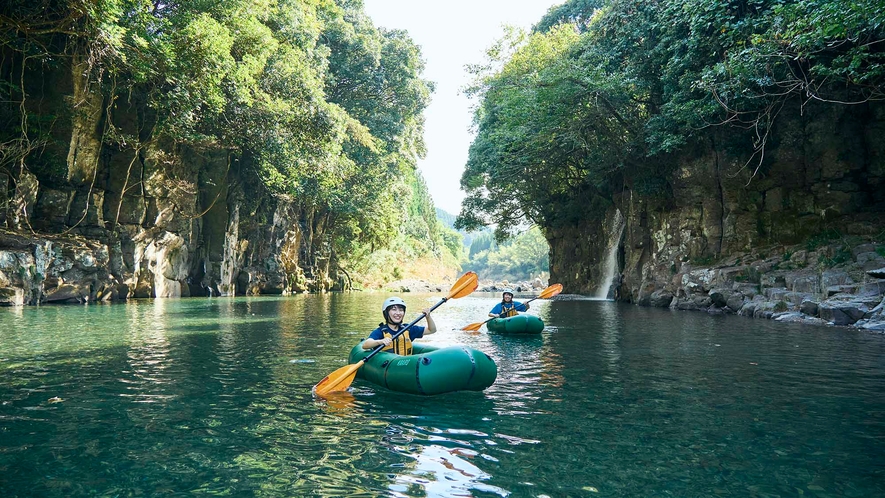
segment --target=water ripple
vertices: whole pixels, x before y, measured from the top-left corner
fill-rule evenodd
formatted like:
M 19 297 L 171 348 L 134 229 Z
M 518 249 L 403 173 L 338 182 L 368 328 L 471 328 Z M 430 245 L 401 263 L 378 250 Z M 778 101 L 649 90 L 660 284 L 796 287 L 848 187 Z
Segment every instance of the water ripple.
M 0 316 L 0 496 L 82 496 L 206 494 L 285 496 L 620 496 L 877 496 L 885 494 L 881 450 L 885 435 L 885 338 L 853 331 L 621 306 L 611 302 L 568 299 L 533 303 L 532 309 L 549 325 L 539 336 L 521 338 L 460 331 L 462 325 L 482 319 L 499 296 L 477 294 L 448 303 L 434 312 L 440 332 L 423 340 L 438 345 L 464 344 L 489 353 L 500 369 L 496 383 L 484 392 L 422 397 L 398 394 L 357 379 L 349 391 L 325 400 L 312 397 L 309 388 L 325 375 L 345 364 L 348 349 L 377 324 L 383 292 L 270 298 L 160 300 L 116 306 L 39 307 Z M 439 295 L 409 295 L 409 312 Z

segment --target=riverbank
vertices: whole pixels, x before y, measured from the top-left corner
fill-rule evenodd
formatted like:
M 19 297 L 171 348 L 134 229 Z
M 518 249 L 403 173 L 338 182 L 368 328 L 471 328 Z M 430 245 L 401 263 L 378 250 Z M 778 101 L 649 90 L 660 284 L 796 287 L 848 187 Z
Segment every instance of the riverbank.
M 385 292 L 447 292 L 455 280 L 453 279 L 444 279 L 440 282 L 423 280 L 424 279 L 401 279 L 381 286 L 381 290 Z M 540 292 L 548 285 L 540 279 L 535 279 L 518 282 L 498 281 L 480 281 L 476 292 L 499 292 L 507 289 L 519 293 L 524 293 L 528 294 Z
M 660 278 L 667 270 L 661 269 L 635 302 L 640 306 L 668 307 L 680 310 L 701 311 L 713 314 L 731 314 L 782 321 L 835 326 L 846 326 L 885 333 L 885 245 L 873 243 L 850 245 L 839 243 L 812 248 L 778 246 L 733 256 L 715 264 L 700 265 L 687 262 L 672 266 L 668 280 Z
M 814 248 L 776 247 L 735 256 L 717 263 L 703 265 L 687 261 L 660 269 L 635 300 L 627 298 L 616 278 L 611 295 L 617 300 L 645 306 L 720 314 L 730 314 L 781 321 L 853 327 L 885 334 L 885 246 L 874 242 L 855 245 L 833 244 Z M 45 236 L 38 238 L 0 230 L 0 306 L 20 306 L 32 304 L 124 301 L 130 297 L 150 297 L 162 294 L 135 281 L 124 281 L 116 276 L 124 263 L 118 253 L 107 245 L 79 236 Z M 441 272 L 427 279 L 407 278 L 379 285 L 377 291 L 395 293 L 414 292 L 445 293 L 456 279 Z M 481 281 L 478 292 L 497 292 L 508 288 L 519 294 L 535 295 L 548 285 L 540 279 L 519 282 Z M 167 297 L 188 297 L 183 293 Z M 566 286 L 565 293 L 575 293 Z

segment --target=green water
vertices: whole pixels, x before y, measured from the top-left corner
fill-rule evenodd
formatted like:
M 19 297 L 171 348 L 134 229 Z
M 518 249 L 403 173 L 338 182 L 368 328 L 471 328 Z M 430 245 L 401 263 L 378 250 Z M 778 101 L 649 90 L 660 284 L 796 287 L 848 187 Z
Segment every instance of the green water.
M 265 298 L 159 300 L 117 305 L 66 306 L 0 310 L 0 496 L 458 496 L 566 497 L 597 496 L 885 496 L 885 336 L 857 331 L 636 307 L 589 300 L 534 301 L 532 308 L 549 326 L 538 338 L 470 334 L 455 329 L 483 319 L 497 297 L 477 294 L 445 304 L 434 313 L 440 331 L 426 341 L 438 345 L 465 344 L 487 352 L 499 365 L 498 381 L 486 391 L 423 397 L 400 395 L 357 380 L 351 393 L 328 402 L 312 398 L 309 387 L 345 363 L 349 348 L 378 324 L 382 294 L 354 294 Z M 439 295 L 407 295 L 408 317 L 438 301 Z

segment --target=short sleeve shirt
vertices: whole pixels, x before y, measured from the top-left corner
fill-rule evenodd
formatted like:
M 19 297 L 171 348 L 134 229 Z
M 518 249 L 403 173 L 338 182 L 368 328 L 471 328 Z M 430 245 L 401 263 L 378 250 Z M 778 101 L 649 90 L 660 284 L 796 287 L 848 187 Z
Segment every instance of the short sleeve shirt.
M 522 302 L 512 301 L 512 306 L 513 304 L 515 310 L 519 312 L 523 312 L 527 311 Z M 501 314 L 503 310 L 503 303 L 499 302 L 493 308 L 489 313 L 496 314 Z
M 378 340 L 383 338 L 385 331 L 392 336 L 399 332 L 399 330 L 395 331 L 391 330 L 386 324 L 385 326 L 377 328 L 371 332 L 369 339 Z M 407 333 L 411 341 L 423 337 L 425 329 L 423 326 L 414 325 L 409 328 Z

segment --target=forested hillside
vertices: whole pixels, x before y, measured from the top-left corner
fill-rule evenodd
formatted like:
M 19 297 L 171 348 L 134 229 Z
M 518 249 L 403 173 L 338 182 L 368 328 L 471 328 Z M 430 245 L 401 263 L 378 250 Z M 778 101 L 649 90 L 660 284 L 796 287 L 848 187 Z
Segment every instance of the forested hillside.
M 506 220 L 523 219 L 540 227 L 551 248 L 551 277 L 573 292 L 606 293 L 600 286 L 614 277 L 616 295 L 627 301 L 720 310 L 732 296 L 731 311 L 746 310 L 750 301 L 779 289 L 828 297 L 833 282 L 860 286 L 872 277 L 867 272 L 885 265 L 885 12 L 880 0 L 665 0 L 571 0 L 550 10 L 529 33 L 514 29 L 487 51 L 488 59 L 472 67 L 476 133 L 461 183 L 467 194 L 455 227 L 495 226 L 500 239 L 515 227 Z M 797 308 L 803 297 L 798 294 L 778 305 L 784 310 Z M 616 257 L 615 276 L 602 274 L 608 258 Z
M 11 302 L 295 291 L 342 288 L 391 278 L 392 261 L 428 260 L 443 273 L 457 272 L 456 255 L 450 254 L 425 186 L 414 165 L 424 152 L 422 111 L 428 104 L 433 84 L 423 79 L 421 52 L 405 32 L 374 27 L 358 0 L 279 0 L 207 2 L 145 2 L 130 0 L 4 1 L 0 15 L 0 220 L 8 229 L 0 249 L 14 254 L 15 263 L 0 269 Z M 100 262 L 83 266 L 85 255 Z
M 464 253 L 461 260 L 462 269 L 476 272 L 484 280 L 495 280 L 524 281 L 547 275 L 549 271 L 548 244 L 537 227 L 532 227 L 523 232 L 498 244 L 491 229 L 485 228 L 470 232 L 464 231 L 452 232 L 463 240 Z M 444 225 L 453 227 L 457 217 L 437 207 L 437 216 Z

